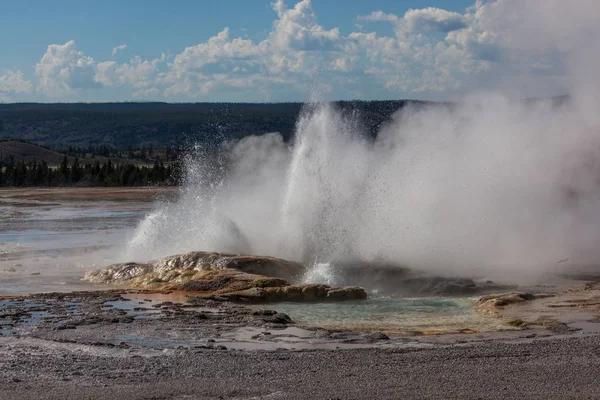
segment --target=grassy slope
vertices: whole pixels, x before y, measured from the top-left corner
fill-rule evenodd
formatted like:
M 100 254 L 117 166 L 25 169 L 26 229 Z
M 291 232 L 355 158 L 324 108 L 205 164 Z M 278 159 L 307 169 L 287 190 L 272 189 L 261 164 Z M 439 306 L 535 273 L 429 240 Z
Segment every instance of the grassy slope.
M 6 162 L 12 156 L 15 161 L 22 160 L 26 162 L 35 161 L 40 162 L 45 161 L 50 167 L 55 167 L 61 164 L 65 154 L 44 148 L 36 145 L 18 141 L 5 141 L 0 143 L 0 162 Z M 108 157 L 96 156 L 93 158 L 80 159 L 80 164 L 85 164 L 94 163 L 97 159 L 101 164 L 108 160 L 114 163 L 120 163 L 143 164 L 143 162 L 136 160 L 127 160 L 114 157 Z M 69 165 L 73 162 L 74 157 L 68 156 Z

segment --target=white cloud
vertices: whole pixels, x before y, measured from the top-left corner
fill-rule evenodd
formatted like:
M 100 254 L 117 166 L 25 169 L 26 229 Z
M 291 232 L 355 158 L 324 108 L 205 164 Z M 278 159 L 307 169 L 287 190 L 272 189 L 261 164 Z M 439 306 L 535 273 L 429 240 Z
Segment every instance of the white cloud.
M 436 31 L 443 32 L 449 32 L 465 28 L 466 26 L 466 21 L 464 16 L 455 12 L 451 12 L 438 8 L 429 7 L 429 8 L 420 9 L 416 10 L 412 9 L 406 12 L 403 19 L 404 20 L 409 31 L 414 32 L 432 32 Z
M 399 21 L 400 19 L 401 18 L 396 15 L 392 14 L 388 14 L 381 11 L 375 11 L 370 14 L 366 16 L 359 16 L 358 19 L 361 20 L 376 22 L 383 21 L 389 22 L 393 22 L 395 23 Z
M 184 95 L 189 96 L 206 95 L 218 89 L 248 87 L 253 85 L 261 90 L 267 90 L 264 85 L 282 85 L 287 84 L 294 88 L 306 87 L 320 70 L 350 71 L 355 58 L 351 55 L 344 56 L 343 52 L 349 44 L 337 28 L 327 29 L 318 24 L 310 0 L 299 1 L 290 9 L 283 0 L 272 2 L 272 8 L 277 14 L 277 19 L 273 24 L 273 28 L 265 40 L 258 42 L 243 38 L 231 38 L 228 27 L 204 43 L 189 47 L 174 57 L 174 61 L 169 64 L 169 71 L 161 77 L 163 82 L 169 84 L 165 91 L 165 95 L 170 96 Z
M 98 87 L 98 84 L 94 81 L 95 69 L 95 63 L 92 57 L 85 56 L 83 52 L 77 50 L 74 41 L 72 40 L 62 45 L 56 44 L 49 45 L 46 52 L 36 66 L 35 71 L 39 79 L 37 90 L 49 96 L 54 96 L 58 97 L 73 94 L 82 89 Z
M 25 79 L 23 73 L 20 71 L 13 71 L 9 70 L 4 74 L 0 76 L 0 94 L 7 95 L 13 93 L 17 93 L 21 94 L 26 93 L 30 93 L 33 86 L 31 82 Z
M 122 51 L 126 49 L 127 48 L 127 44 L 122 44 L 117 46 L 112 49 L 112 53 L 113 57 L 115 55 L 120 51 Z
M 210 92 L 211 88 L 216 87 L 215 80 L 223 81 L 222 75 L 226 73 L 233 77 L 255 70 L 261 66 L 261 57 L 266 56 L 266 44 L 256 44 L 251 40 L 240 38 L 230 39 L 229 34 L 229 29 L 225 28 L 217 35 L 212 37 L 206 42 L 185 48 L 183 52 L 177 54 L 169 65 L 169 70 L 161 78 L 162 83 L 171 85 L 164 91 L 167 96 L 182 94 L 193 96 L 197 92 L 203 94 Z
M 154 87 L 149 87 L 151 88 L 142 89 L 135 91 L 132 95 L 133 97 L 147 100 L 152 99 L 157 97 L 160 91 L 158 88 Z
M 109 87 L 129 85 L 136 89 L 146 88 L 152 85 L 157 74 L 159 64 L 165 61 L 166 56 L 163 54 L 160 58 L 152 60 L 143 60 L 138 56 L 133 57 L 130 62 L 120 65 L 113 61 L 109 61 L 98 63 L 96 67 L 96 74 L 94 78 L 95 81 Z
M 236 94 L 246 94 L 249 101 L 257 94 L 272 100 L 272 93 L 283 93 L 298 98 L 313 90 L 315 81 L 330 85 L 332 95 L 368 92 L 379 97 L 446 97 L 476 88 L 505 87 L 512 81 L 515 88 L 542 89 L 549 93 L 560 91 L 565 83 L 566 60 L 571 50 L 586 42 L 591 50 L 584 54 L 595 65 L 594 40 L 600 41 L 596 22 L 600 9 L 596 0 L 580 0 L 576 8 L 560 0 L 478 0 L 462 14 L 438 8 L 412 9 L 400 16 L 380 10 L 357 18 L 365 24 L 356 32 L 342 34 L 336 26 L 321 26 L 310 0 L 297 1 L 288 6 L 284 0 L 276 0 L 270 4 L 276 15 L 270 30 L 261 41 L 252 40 L 247 33 L 235 38 L 226 27 L 207 40 L 185 48 L 173 56 L 148 59 L 133 55 L 128 62 L 121 64 L 109 60 L 97 61 L 77 50 L 73 41 L 51 45 L 35 68 L 38 79 L 37 91 L 52 96 L 66 96 L 94 87 L 129 87 L 133 96 L 145 98 L 160 96 L 209 100 L 216 94 L 237 99 Z M 373 26 L 370 22 L 383 22 L 393 26 L 393 33 L 382 34 Z M 7 93 L 9 77 L 0 77 L 0 92 Z M 10 78 L 11 82 L 23 81 L 16 86 L 28 87 L 21 74 Z M 113 55 L 126 48 L 126 43 L 113 48 Z
M 290 49 L 298 51 L 311 51 L 340 49 L 343 41 L 338 28 L 327 30 L 317 23 L 316 17 L 312 7 L 311 0 L 303 0 L 297 3 L 292 9 L 288 9 L 283 0 L 278 0 L 273 5 L 273 9 L 277 12 L 279 19 L 274 23 L 274 27 L 269 39 L 272 44 L 282 49 Z

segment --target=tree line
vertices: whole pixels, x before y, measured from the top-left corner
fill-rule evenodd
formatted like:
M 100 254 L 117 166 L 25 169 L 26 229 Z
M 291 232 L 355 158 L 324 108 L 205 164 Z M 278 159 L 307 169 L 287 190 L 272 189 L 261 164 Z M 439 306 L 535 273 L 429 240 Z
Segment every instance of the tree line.
M 43 187 L 66 186 L 134 186 L 157 185 L 177 185 L 180 179 L 181 171 L 181 166 L 179 162 L 174 162 L 165 166 L 163 162 L 157 158 L 152 167 L 146 166 L 139 166 L 128 163 L 120 164 L 114 164 L 109 160 L 102 163 L 98 161 L 82 165 L 76 156 L 70 164 L 66 155 L 58 167 L 50 167 L 45 161 L 39 162 L 35 161 L 27 162 L 20 160 L 15 161 L 12 156 L 4 166 L 0 165 L 0 187 L 25 187 L 32 186 Z
M 132 159 L 142 161 L 151 161 L 159 157 L 167 162 L 176 161 L 180 158 L 182 152 L 182 148 L 155 148 L 151 145 L 134 148 L 130 146 L 125 150 L 116 150 L 106 145 L 90 145 L 88 146 L 69 146 L 65 149 L 59 149 L 69 156 L 76 156 L 82 158 L 99 156 L 108 157 L 114 157 L 124 159 Z M 27 140 L 22 142 L 30 143 Z
M 236 140 L 252 135 L 257 135 L 278 131 L 287 142 L 293 138 L 297 120 L 305 105 L 301 103 L 256 104 L 246 103 L 192 103 L 188 104 L 146 103 L 106 103 L 42 104 L 22 103 L 0 105 L 0 139 L 23 139 L 35 143 L 43 143 L 53 150 L 64 152 L 70 146 L 74 148 L 94 148 L 102 153 L 127 150 L 132 147 L 139 149 L 143 146 L 147 148 L 177 148 L 191 144 L 212 145 L 228 140 Z M 370 136 L 376 135 L 382 125 L 392 117 L 396 111 L 410 104 L 415 107 L 432 106 L 433 103 L 414 101 L 347 101 L 335 102 L 336 107 L 342 112 L 358 117 L 361 131 Z

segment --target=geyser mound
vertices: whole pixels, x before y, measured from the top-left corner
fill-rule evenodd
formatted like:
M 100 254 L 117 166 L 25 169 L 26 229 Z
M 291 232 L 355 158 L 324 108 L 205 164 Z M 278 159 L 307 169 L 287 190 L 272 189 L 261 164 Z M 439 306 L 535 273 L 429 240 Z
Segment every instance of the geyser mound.
M 147 259 L 194 250 L 270 255 L 308 264 L 333 262 L 338 266 L 355 262 L 401 265 L 443 275 L 507 276 L 507 272 L 519 277 L 547 272 L 560 260 L 569 259 L 565 264 L 593 264 L 599 257 L 596 241 L 600 232 L 600 166 L 598 129 L 582 118 L 571 101 L 517 102 L 495 95 L 451 106 L 404 107 L 372 139 L 362 133 L 358 118 L 349 117 L 330 103 L 308 105 L 297 122 L 295 142 L 288 145 L 277 133 L 248 137 L 234 143 L 225 143 L 216 151 L 200 148 L 187 155 L 185 185 L 178 201 L 165 204 L 143 219 L 128 247 L 128 259 Z

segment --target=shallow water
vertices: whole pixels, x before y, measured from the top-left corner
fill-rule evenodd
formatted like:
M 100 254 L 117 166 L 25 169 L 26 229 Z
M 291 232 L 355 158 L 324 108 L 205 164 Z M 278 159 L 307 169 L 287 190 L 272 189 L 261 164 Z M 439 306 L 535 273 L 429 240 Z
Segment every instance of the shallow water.
M 432 333 L 465 330 L 486 331 L 495 330 L 507 327 L 500 320 L 482 315 L 475 311 L 471 300 L 464 298 L 428 297 L 424 298 L 407 298 L 396 296 L 382 296 L 372 295 L 365 301 L 355 301 L 323 303 L 288 303 L 274 304 L 271 308 L 290 315 L 300 325 L 319 326 L 330 329 L 373 330 L 388 332 L 425 331 Z
M 139 222 L 155 207 L 155 200 L 162 194 L 158 191 L 122 188 L 118 190 L 62 189 L 30 190 L 0 190 L 0 295 L 23 293 L 101 289 L 108 288 L 81 281 L 85 272 L 117 262 L 133 261 L 125 259 L 125 247 Z M 289 303 L 275 304 L 269 307 L 288 314 L 301 325 L 358 330 L 376 330 L 389 332 L 420 331 L 441 332 L 468 329 L 484 331 L 502 328 L 497 320 L 477 314 L 468 299 L 448 298 L 409 298 L 372 294 L 368 300 L 354 302 L 310 304 Z M 312 268 L 319 273 L 307 277 L 308 281 L 333 284 L 330 276 Z
M 0 295 L 39 292 L 84 290 L 102 288 L 82 281 L 83 273 L 123 260 L 123 248 L 138 223 L 154 205 L 155 200 L 162 191 L 150 189 L 106 189 L 67 188 L 63 189 L 14 190 L 10 189 L 0 190 Z

